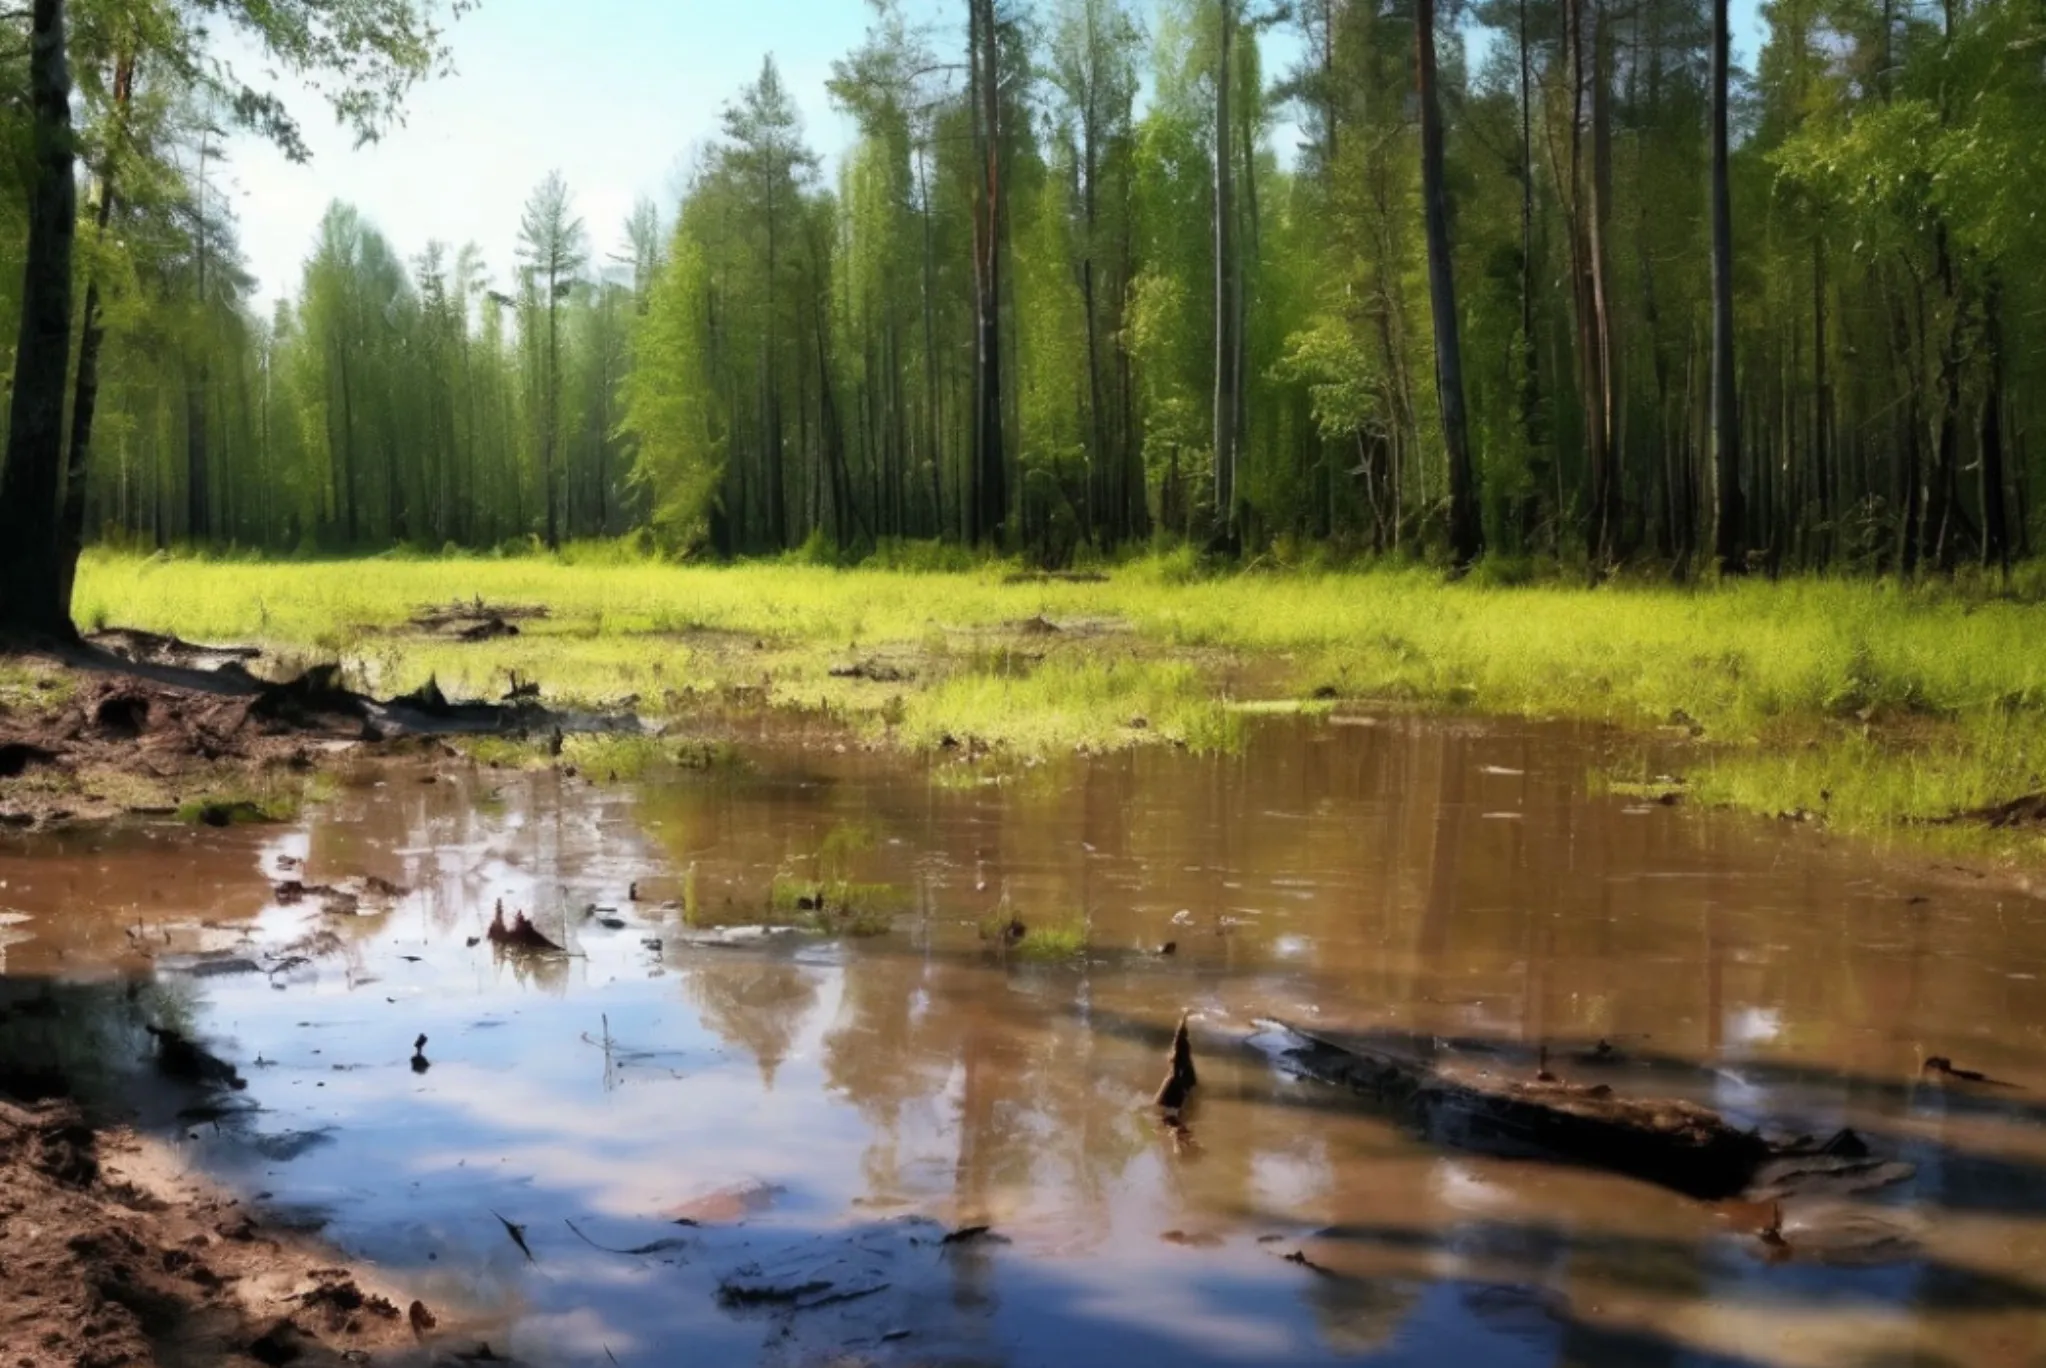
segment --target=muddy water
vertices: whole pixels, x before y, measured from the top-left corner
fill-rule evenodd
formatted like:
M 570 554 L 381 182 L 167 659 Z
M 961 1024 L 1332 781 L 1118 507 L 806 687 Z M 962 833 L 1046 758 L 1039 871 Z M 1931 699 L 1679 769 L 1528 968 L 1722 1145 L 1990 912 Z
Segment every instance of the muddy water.
M 1235 1362 L 1841 1364 L 2046 1362 L 2046 904 L 1918 874 L 1805 831 L 1586 794 L 1598 740 L 1575 730 L 1393 722 L 1264 724 L 1233 758 L 1148 753 L 1078 761 L 983 785 L 873 755 L 750 744 L 747 765 L 620 786 L 469 768 L 367 770 L 296 828 L 105 833 L 0 846 L 5 1056 L 79 1053 L 80 984 L 147 977 L 139 1008 L 185 1020 L 248 1077 L 236 1116 L 170 1121 L 192 1164 L 238 1186 L 279 1219 L 317 1226 L 442 1310 L 442 1342 L 556 1363 Z M 1550 1049 L 1564 1074 L 1705 1099 L 1740 1119 L 1820 1132 L 1845 1124 L 1918 1169 L 1901 1187 L 1793 1206 L 1786 1260 L 1743 1221 L 1624 1178 L 1431 1147 L 1390 1116 L 1274 1068 L 1255 1023 L 1268 1015 L 1316 1026 Z M 684 922 L 745 924 L 820 876 L 898 904 L 893 932 L 863 939 L 713 934 Z M 1172 1022 L 1194 1010 L 1203 1083 L 1183 1134 L 1147 1111 Z M 996 953 L 975 926 L 1011 913 L 1034 927 L 1083 919 L 1093 950 L 1077 967 Z M 309 883 L 377 875 L 411 891 L 344 917 L 275 900 L 283 868 Z M 571 954 L 510 959 L 478 943 L 496 900 L 528 910 Z M 1917 1080 L 1929 1053 L 2021 1085 L 1935 1087 Z M 122 1064 L 139 1046 L 102 1021 L 91 1046 Z M 1574 1058 L 1603 1038 L 1620 1062 Z

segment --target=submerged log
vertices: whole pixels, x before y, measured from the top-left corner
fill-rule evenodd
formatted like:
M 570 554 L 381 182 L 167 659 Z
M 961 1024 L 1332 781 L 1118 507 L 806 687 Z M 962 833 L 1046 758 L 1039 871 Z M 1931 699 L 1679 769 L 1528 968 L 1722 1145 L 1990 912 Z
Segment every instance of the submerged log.
M 1291 1039 L 1280 1053 L 1283 1064 L 1305 1076 L 1349 1089 L 1409 1115 L 1432 1141 L 1485 1152 L 1556 1160 L 1623 1173 L 1708 1201 L 1739 1195 L 1753 1183 L 1764 1164 L 1781 1153 L 1758 1133 L 1737 1129 L 1713 1110 L 1682 1100 L 1621 1098 L 1610 1086 L 1576 1084 L 1551 1078 L 1523 1082 L 1491 1072 L 1455 1069 L 1439 1061 L 1408 1058 L 1352 1038 L 1331 1039 L 1274 1020 Z
M 1925 1060 L 1921 1069 L 1923 1075 L 1948 1083 L 1972 1083 L 2001 1088 L 2017 1088 L 2018 1084 L 1992 1077 L 1973 1069 L 1956 1067 L 1947 1056 L 1932 1056 Z

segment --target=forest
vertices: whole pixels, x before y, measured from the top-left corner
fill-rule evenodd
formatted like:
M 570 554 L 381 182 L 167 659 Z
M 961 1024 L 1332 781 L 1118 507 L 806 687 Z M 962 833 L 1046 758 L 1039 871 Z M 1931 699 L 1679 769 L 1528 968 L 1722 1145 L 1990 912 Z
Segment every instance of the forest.
M 642 202 L 626 223 L 586 223 L 564 173 L 536 185 L 517 224 L 515 274 L 494 280 L 484 244 L 394 243 L 347 203 L 329 207 L 287 301 L 260 311 L 218 176 L 237 129 L 301 151 L 297 110 L 207 59 L 208 21 L 232 26 L 318 85 L 342 119 L 371 139 L 459 42 L 458 13 L 422 0 L 191 4 L 154 0 L 40 0 L 0 21 L 0 369 L 12 391 L 4 515 L 19 576 L 24 541 L 237 547 L 277 554 L 536 547 L 633 534 L 670 553 L 857 557 L 904 538 L 992 547 L 1052 566 L 1165 537 L 1236 555 L 1314 544 L 1357 555 L 1698 574 L 1819 568 L 1912 575 L 2027 555 L 2038 501 L 2042 282 L 2022 265 L 2046 252 L 2046 16 L 2019 0 L 1771 0 L 1751 71 L 1731 68 L 1726 0 L 1161 0 L 971 0 L 926 14 L 874 0 L 866 41 L 835 64 L 828 94 L 857 132 L 829 173 L 771 56 L 730 93 L 719 133 L 693 150 L 679 203 Z

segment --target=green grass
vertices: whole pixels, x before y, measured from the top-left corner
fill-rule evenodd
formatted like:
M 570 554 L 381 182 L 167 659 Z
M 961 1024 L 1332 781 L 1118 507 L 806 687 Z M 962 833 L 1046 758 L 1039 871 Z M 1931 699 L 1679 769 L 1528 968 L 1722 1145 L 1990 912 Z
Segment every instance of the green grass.
M 1051 925 L 1030 927 L 1010 952 L 1021 958 L 1043 961 L 1068 961 L 1084 956 L 1090 946 L 1089 928 L 1084 918 L 1074 917 Z
M 196 825 L 223 826 L 287 822 L 298 816 L 310 794 L 306 784 L 254 779 L 241 782 L 232 782 L 185 799 L 175 809 L 176 820 Z
M 918 750 L 970 743 L 993 749 L 1039 754 L 1065 749 L 1106 751 L 1156 738 L 1201 750 L 1227 749 L 1241 739 L 1241 722 L 1217 698 L 1211 682 L 1198 667 L 1185 662 L 1117 656 L 1049 660 L 1024 674 L 968 672 L 954 675 L 906 700 L 897 734 L 902 741 Z
M 1811 812 L 1846 830 L 1883 831 L 2046 788 L 2046 606 L 1969 587 L 1811 578 L 1694 588 L 1639 584 L 1510 586 L 1482 574 L 1452 586 L 1426 570 L 1294 571 L 1209 577 L 1183 552 L 1122 565 L 1106 583 L 1010 580 L 1014 565 L 964 562 L 968 569 L 833 569 L 790 561 L 729 567 L 678 567 L 587 548 L 556 558 L 386 559 L 265 564 L 92 554 L 82 570 L 78 614 L 207 641 L 255 641 L 290 659 L 337 658 L 379 692 L 401 692 L 435 676 L 450 696 L 496 696 L 515 672 L 540 681 L 550 701 L 632 704 L 644 716 L 683 715 L 707 706 L 764 704 L 829 713 L 871 739 L 917 750 L 1016 758 L 1157 743 L 1225 750 L 1241 741 L 1246 710 L 1327 696 L 1504 715 L 1587 719 L 1689 738 L 1698 748 L 1683 761 L 1689 799 L 1766 813 Z M 418 606 L 480 596 L 494 604 L 546 604 L 551 615 L 498 642 L 431 642 L 399 630 Z M 909 679 L 871 680 L 832 671 L 878 654 L 913 664 Z M 627 775 L 636 760 L 607 741 L 605 769 Z M 2046 853 L 2030 838 L 2011 837 L 2021 855 Z M 1025 630 L 1039 616 L 1063 630 Z
M 543 770 L 551 767 L 555 760 L 545 740 L 522 736 L 485 735 L 451 737 L 450 744 L 467 755 L 478 764 L 489 768 L 518 770 L 525 769 Z
M 60 707 L 69 701 L 76 691 L 76 680 L 63 671 L 29 660 L 0 659 L 0 716 L 13 711 L 31 711 Z
M 575 766 L 588 777 L 615 782 L 637 780 L 662 771 L 710 769 L 737 763 L 730 747 L 720 743 L 638 734 L 583 734 L 564 737 L 560 758 L 563 763 Z

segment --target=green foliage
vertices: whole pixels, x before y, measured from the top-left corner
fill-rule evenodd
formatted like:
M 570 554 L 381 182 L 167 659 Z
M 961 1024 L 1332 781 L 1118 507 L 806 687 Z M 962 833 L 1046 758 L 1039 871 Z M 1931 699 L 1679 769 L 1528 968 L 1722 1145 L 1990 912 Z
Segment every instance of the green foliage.
M 1082 958 L 1090 948 L 1090 926 L 1085 916 L 1076 916 L 1048 925 L 1028 927 L 1024 935 L 1013 947 L 1011 953 L 1021 958 L 1047 962 L 1066 962 Z
M 692 241 L 678 237 L 653 285 L 647 312 L 635 341 L 635 365 L 625 381 L 625 428 L 639 443 L 634 478 L 650 495 L 652 524 L 662 543 L 671 548 L 686 548 L 705 539 L 714 494 L 723 476 L 724 450 L 697 323 L 705 308 L 706 273 L 701 252 Z
M 521 268 L 494 289 L 477 245 L 393 244 L 344 204 L 324 217 L 293 299 L 257 319 L 216 172 L 223 120 L 297 147 L 296 112 L 197 56 L 202 17 L 252 40 L 279 69 L 310 73 L 348 127 L 369 136 L 446 54 L 439 20 L 467 7 L 401 0 L 174 5 L 165 0 L 74 0 L 81 149 L 108 227 L 87 214 L 78 262 L 109 328 L 86 520 L 112 544 L 261 548 L 273 555 L 403 548 L 531 549 L 636 534 L 663 556 L 796 554 L 811 564 L 967 565 L 963 544 L 1044 564 L 1111 561 L 1161 533 L 1259 563 L 1357 555 L 1441 562 L 1446 498 L 1413 119 L 1411 15 L 1369 6 L 1173 0 L 1142 16 L 1123 0 L 996 4 L 994 118 L 960 74 L 956 38 L 885 2 L 826 84 L 852 135 L 829 181 L 772 60 L 736 88 L 669 221 L 649 203 L 586 233 L 566 180 L 550 175 L 505 233 Z M 2000 0 L 1939 11 L 1771 0 L 1753 70 L 1736 91 L 1734 288 L 1744 423 L 1738 538 L 1756 570 L 1826 567 L 1909 575 L 2022 558 L 2036 530 L 2046 277 L 2024 265 L 2046 250 L 2046 83 L 2036 7 Z M 1697 572 L 1715 506 L 1705 418 L 1707 9 L 1689 0 L 1648 0 L 1575 38 L 1556 0 L 1485 0 L 1438 34 L 1457 301 L 1492 582 L 1532 564 Z M 997 278 L 1001 468 L 978 465 L 982 272 Z M 1240 442 L 1216 440 L 1218 378 L 1241 372 Z M 1216 262 L 1218 171 L 1232 176 L 1232 258 Z M 1237 509 L 1217 511 L 1215 454 L 1235 446 Z M 0 149 L 26 145 L 19 98 L 0 100 Z M 975 499 L 997 472 L 1009 496 L 991 536 Z M 14 337 L 16 279 L 0 268 L 0 349 Z M 1217 358 L 1218 319 L 1240 321 L 1239 355 Z M 0 229 L 22 230 L 19 195 L 0 196 Z

